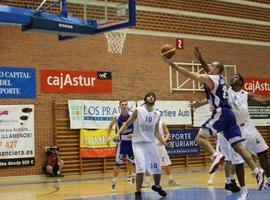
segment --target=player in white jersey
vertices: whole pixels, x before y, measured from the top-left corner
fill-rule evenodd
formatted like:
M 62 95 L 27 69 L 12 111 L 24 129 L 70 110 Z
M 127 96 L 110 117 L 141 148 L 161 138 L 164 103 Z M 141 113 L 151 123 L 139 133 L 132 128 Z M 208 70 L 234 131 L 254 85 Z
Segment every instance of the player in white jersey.
M 244 161 L 241 156 L 237 153 L 236 153 L 223 135 L 222 133 L 217 133 L 217 144 L 216 144 L 218 149 L 225 157 L 225 163 L 224 168 L 226 180 L 225 178 L 225 189 L 235 193 L 240 191 L 240 189 L 237 185 L 235 179 L 235 173 L 236 175 L 235 169 L 235 165 L 243 164 L 245 162 Z M 242 183 L 239 180 L 240 184 Z
M 113 192 L 115 192 L 117 180 L 122 163 L 124 158 L 126 157 L 129 162 L 130 167 L 129 168 L 133 177 L 131 178 L 131 182 L 135 182 L 135 174 L 131 171 L 135 172 L 134 165 L 134 155 L 132 149 L 132 144 L 131 140 L 133 131 L 133 124 L 131 124 L 125 132 L 117 141 L 117 142 L 114 171 L 111 190 Z M 127 100 L 121 100 L 119 103 L 120 113 L 115 115 L 112 119 L 109 125 L 107 135 L 107 143 L 109 146 L 110 142 L 110 136 L 113 126 L 116 125 L 116 133 L 120 129 L 123 124 L 127 121 L 131 114 L 128 110 L 128 104 Z
M 202 74 L 191 72 L 184 68 L 175 64 L 174 61 L 174 55 L 169 59 L 162 55 L 164 61 L 181 74 L 191 79 L 199 82 L 204 84 L 207 99 L 210 104 L 212 109 L 212 113 L 211 118 L 204 123 L 201 127 L 197 136 L 195 140 L 202 148 L 212 156 L 213 162 L 210 168 L 209 173 L 214 173 L 217 169 L 219 164 L 223 161 L 225 157 L 221 154 L 215 151 L 208 139 L 209 137 L 218 133 L 218 132 L 222 132 L 227 140 L 231 145 L 234 150 L 241 155 L 251 169 L 253 175 L 257 180 L 257 189 L 260 190 L 262 189 L 264 182 L 264 171 L 258 168 L 251 155 L 245 147 L 241 143 L 243 140 L 240 129 L 236 122 L 235 116 L 232 111 L 228 103 L 228 98 L 227 87 L 222 73 L 224 70 L 224 65 L 218 62 L 214 62 L 208 67 L 209 71 L 209 75 L 207 74 Z M 207 104 L 207 101 L 203 101 L 199 106 L 202 105 Z
M 239 74 L 235 74 L 231 80 L 231 86 L 228 90 L 229 97 L 229 101 L 236 116 L 237 123 L 240 125 L 241 131 L 243 135 L 246 139 L 244 143 L 246 147 L 254 156 L 258 156 L 261 167 L 264 169 L 267 180 L 265 184 L 265 189 L 270 191 L 270 165 L 267 154 L 268 150 L 268 146 L 263 138 L 256 128 L 253 122 L 251 122 L 248 107 L 248 101 L 256 102 L 257 104 L 264 105 L 270 105 L 270 98 L 268 98 L 249 93 L 241 89 L 244 84 L 244 78 Z M 241 165 L 236 167 L 236 171 L 242 176 L 245 174 L 242 172 L 244 169 L 243 165 Z
M 160 112 L 154 109 L 154 105 L 156 100 L 156 95 L 152 92 L 150 92 L 145 95 L 144 100 L 145 104 L 134 111 L 129 119 L 123 125 L 118 132 L 116 137 L 120 137 L 132 122 L 134 125 L 134 130 L 132 138 L 132 145 L 135 159 L 136 171 L 136 185 L 135 200 L 142 200 L 142 195 L 141 191 L 143 179 L 143 174 L 148 173 L 153 174 L 154 184 L 151 189 L 155 191 L 162 196 L 166 196 L 166 192 L 162 189 L 160 185 L 161 173 L 161 166 L 160 161 L 155 142 L 156 137 L 163 145 L 167 145 L 165 139 L 161 136 L 159 132 L 159 128 Z
M 172 175 L 171 172 L 170 165 L 172 164 L 166 149 L 164 145 L 160 143 L 158 139 L 156 139 L 156 143 L 158 152 L 160 157 L 161 167 L 164 168 L 166 175 L 169 176 L 168 185 L 173 186 L 178 186 L 179 184 L 174 180 Z M 170 133 L 168 129 L 166 124 L 162 121 L 160 119 L 159 126 L 159 131 L 161 135 L 165 140 L 165 141 L 169 141 L 170 135 Z M 150 187 L 149 175 L 145 175 L 145 180 L 143 186 L 144 187 Z
M 172 164 L 166 149 L 165 146 L 156 139 L 157 148 L 158 150 L 161 162 L 161 166 L 164 168 L 166 175 L 170 176 L 169 177 L 168 184 L 171 186 L 175 186 L 179 185 L 173 178 L 172 173 L 171 175 L 170 165 Z M 162 137 L 165 138 L 166 143 L 168 140 L 169 142 L 170 134 L 166 124 L 162 121 L 160 119 L 159 126 L 159 131 Z

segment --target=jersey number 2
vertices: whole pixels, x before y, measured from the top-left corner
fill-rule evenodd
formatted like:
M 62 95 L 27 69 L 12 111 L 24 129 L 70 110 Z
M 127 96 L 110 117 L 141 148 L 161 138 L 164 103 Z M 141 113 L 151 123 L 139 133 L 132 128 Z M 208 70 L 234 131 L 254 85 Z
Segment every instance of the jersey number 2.
M 223 93 L 223 99 L 228 99 L 228 97 L 227 86 L 225 85 L 224 84 L 222 89 Z

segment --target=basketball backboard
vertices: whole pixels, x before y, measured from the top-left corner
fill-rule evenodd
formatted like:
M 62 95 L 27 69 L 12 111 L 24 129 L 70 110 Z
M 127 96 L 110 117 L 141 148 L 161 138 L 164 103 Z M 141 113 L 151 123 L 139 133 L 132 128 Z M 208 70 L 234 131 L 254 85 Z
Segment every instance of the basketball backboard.
M 44 0 L 38 7 L 34 9 L 32 7 L 31 24 L 23 25 L 22 30 L 25 31 L 43 31 L 57 34 L 65 37 L 74 36 L 79 36 L 92 34 L 115 30 L 135 25 L 136 21 L 136 0 L 62 0 L 54 1 Z
M 136 25 L 136 0 L 43 0 L 38 6 L 34 5 L 26 5 L 26 8 L 0 5 L 0 23 L 13 24 L 17 24 L 22 25 L 22 30 L 25 31 L 47 32 L 65 36 L 80 36 L 116 30 Z
M 80 0 L 67 0 L 67 5 L 68 15 L 77 18 L 85 20 L 96 20 L 97 22 L 98 29 L 106 27 L 109 27 L 113 25 L 124 23 L 129 21 L 130 17 L 135 11 L 135 0 Z M 136 23 L 133 21 L 129 22 L 132 23 Z M 130 20 L 134 20 L 136 19 L 132 19 Z

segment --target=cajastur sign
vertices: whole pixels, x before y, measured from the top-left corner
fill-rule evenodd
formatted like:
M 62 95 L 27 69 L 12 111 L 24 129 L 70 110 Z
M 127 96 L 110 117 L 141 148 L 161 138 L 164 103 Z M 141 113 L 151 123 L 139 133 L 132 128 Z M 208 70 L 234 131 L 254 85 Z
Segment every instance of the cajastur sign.
M 77 71 L 55 70 L 41 70 L 41 92 L 46 93 L 112 93 L 112 79 L 111 72 L 101 71 Z
M 245 90 L 251 93 L 253 93 L 264 96 L 270 96 L 270 79 L 268 78 L 259 78 L 249 77 L 245 77 L 245 82 L 243 88 Z

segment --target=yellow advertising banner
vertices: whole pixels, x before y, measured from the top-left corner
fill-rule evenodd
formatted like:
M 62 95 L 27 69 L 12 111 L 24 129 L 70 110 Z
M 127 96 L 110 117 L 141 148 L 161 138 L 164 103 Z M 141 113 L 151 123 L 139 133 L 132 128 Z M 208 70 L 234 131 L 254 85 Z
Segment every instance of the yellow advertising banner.
M 107 157 L 111 157 L 115 156 L 115 151 L 116 143 L 112 141 L 112 137 L 114 137 L 116 133 L 115 134 L 115 130 L 112 130 L 110 137 L 111 139 L 109 145 L 107 143 L 107 131 L 106 129 L 94 130 L 89 130 L 81 129 L 80 132 L 80 157 L 88 158 Z

